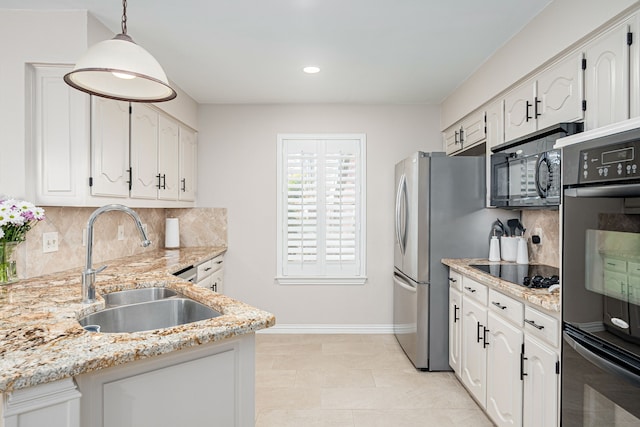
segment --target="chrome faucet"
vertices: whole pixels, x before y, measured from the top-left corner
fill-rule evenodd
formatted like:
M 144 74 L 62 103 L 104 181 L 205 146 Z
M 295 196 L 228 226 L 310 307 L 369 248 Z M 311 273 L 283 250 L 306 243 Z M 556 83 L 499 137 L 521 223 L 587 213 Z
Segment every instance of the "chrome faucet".
M 96 274 L 104 270 L 107 266 L 103 266 L 97 269 L 92 269 L 93 225 L 99 215 L 105 212 L 112 211 L 120 211 L 128 214 L 134 221 L 140 233 L 143 247 L 148 247 L 151 243 L 147 236 L 141 221 L 137 213 L 131 209 L 123 205 L 117 204 L 110 204 L 97 209 L 91 215 L 87 223 L 87 236 L 86 267 L 82 274 L 82 295 L 83 303 L 93 303 L 95 300 L 95 286 Z

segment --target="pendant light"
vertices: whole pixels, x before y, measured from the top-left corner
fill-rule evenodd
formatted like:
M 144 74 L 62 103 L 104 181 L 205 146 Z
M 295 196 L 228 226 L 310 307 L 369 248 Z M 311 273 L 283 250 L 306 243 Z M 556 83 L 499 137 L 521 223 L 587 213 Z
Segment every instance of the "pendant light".
M 77 62 L 73 70 L 64 76 L 64 81 L 74 88 L 96 96 L 119 100 L 134 102 L 159 102 L 171 100 L 177 96 L 176 91 L 170 87 L 164 70 L 151 54 L 134 42 L 127 34 L 127 18 L 126 14 L 127 0 L 122 0 L 123 12 L 121 24 L 122 32 L 110 40 L 106 40 L 93 45 Z

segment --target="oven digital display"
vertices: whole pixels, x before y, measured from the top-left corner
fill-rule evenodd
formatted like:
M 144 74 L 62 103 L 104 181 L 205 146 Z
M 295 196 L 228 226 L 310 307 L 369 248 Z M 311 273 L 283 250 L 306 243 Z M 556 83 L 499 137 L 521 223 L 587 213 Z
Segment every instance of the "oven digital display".
M 602 158 L 602 165 L 622 162 L 626 162 L 634 160 L 634 147 L 628 147 L 628 148 L 604 152 L 601 154 Z

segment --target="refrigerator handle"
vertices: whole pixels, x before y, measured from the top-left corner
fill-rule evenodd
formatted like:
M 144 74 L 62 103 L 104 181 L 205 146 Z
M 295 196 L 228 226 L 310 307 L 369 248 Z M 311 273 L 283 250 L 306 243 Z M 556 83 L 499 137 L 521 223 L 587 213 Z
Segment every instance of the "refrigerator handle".
M 563 332 L 564 340 L 579 354 L 594 365 L 607 372 L 618 377 L 622 378 L 640 388 L 640 376 L 639 376 L 616 364 L 594 353 L 581 344 L 566 332 Z
M 408 291 L 413 292 L 411 293 L 416 293 L 417 291 L 416 287 L 411 286 L 410 284 L 400 277 L 398 276 L 394 276 L 394 282 L 401 287 Z
M 400 247 L 400 251 L 404 256 L 405 250 L 405 245 L 404 234 L 406 234 L 406 224 L 405 226 L 405 230 L 401 230 L 401 208 L 402 202 L 406 192 L 406 176 L 403 174 L 400 179 L 396 195 L 395 218 L 395 224 L 396 238 Z

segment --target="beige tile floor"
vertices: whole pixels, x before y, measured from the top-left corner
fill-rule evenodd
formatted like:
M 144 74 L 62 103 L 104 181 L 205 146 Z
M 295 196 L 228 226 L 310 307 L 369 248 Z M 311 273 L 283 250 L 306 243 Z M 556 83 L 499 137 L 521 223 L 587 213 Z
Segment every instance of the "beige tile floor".
M 414 369 L 392 335 L 326 335 L 256 334 L 256 427 L 310 427 L 321 426 L 344 427 L 435 427 L 460 426 L 469 427 L 493 425 L 451 372 L 420 372 Z

